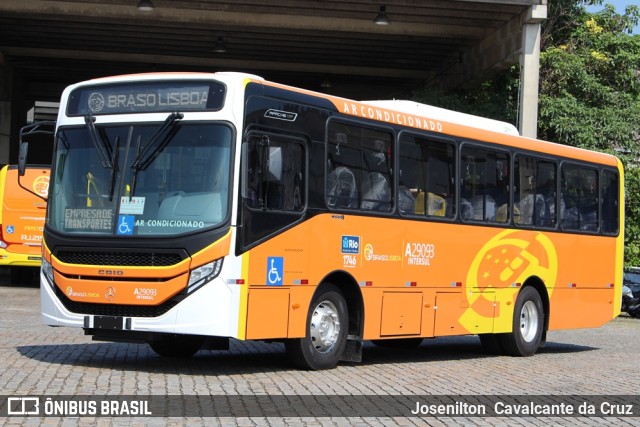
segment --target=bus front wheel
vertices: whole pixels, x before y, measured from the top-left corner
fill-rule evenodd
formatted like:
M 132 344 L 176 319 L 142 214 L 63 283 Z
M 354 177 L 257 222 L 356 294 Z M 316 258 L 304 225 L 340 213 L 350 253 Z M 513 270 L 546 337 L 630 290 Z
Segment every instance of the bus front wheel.
M 333 285 L 327 286 L 312 299 L 307 317 L 306 337 L 287 340 L 285 344 L 286 350 L 293 363 L 302 368 L 312 370 L 330 369 L 336 365 L 342 356 L 346 343 L 348 328 L 348 311 L 345 299 L 339 290 Z
M 517 297 L 514 309 L 513 326 L 512 333 L 505 334 L 501 335 L 501 341 L 502 347 L 507 354 L 514 356 L 529 356 L 534 354 L 540 346 L 542 338 L 544 325 L 544 311 L 541 298 L 537 290 L 530 286 L 522 289 Z

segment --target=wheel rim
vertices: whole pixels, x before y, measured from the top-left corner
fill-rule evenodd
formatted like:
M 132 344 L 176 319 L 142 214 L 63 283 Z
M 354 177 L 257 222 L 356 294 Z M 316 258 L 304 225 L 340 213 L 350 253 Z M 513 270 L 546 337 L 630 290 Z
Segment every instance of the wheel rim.
M 524 341 L 528 342 L 532 342 L 535 338 L 537 334 L 538 328 L 539 317 L 538 316 L 538 310 L 536 304 L 532 301 L 527 301 L 523 306 L 521 311 L 520 318 L 520 329 L 521 335 Z
M 340 321 L 336 307 L 331 301 L 323 301 L 315 307 L 310 324 L 310 335 L 312 343 L 316 350 L 320 353 L 326 353 L 332 350 L 338 339 L 340 332 Z

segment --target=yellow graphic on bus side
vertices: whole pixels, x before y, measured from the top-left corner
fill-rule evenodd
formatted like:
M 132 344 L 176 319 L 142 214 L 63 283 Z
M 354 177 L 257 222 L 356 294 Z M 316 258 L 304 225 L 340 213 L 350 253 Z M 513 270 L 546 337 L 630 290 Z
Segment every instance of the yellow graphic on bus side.
M 494 319 L 493 332 L 510 332 L 513 316 L 513 308 L 517 294 L 526 279 L 533 276 L 540 278 L 545 285 L 550 299 L 555 285 L 558 267 L 557 253 L 553 242 L 543 233 L 532 233 L 522 230 L 506 230 L 499 233 L 485 244 L 476 255 L 468 272 L 465 292 L 469 306 L 459 321 L 467 330 L 472 331 L 475 325 Z

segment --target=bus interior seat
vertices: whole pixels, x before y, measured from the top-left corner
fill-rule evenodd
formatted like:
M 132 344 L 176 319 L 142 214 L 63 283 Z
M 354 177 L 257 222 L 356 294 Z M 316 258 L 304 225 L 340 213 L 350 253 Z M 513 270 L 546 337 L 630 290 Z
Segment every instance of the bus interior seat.
M 401 184 L 398 191 L 397 201 L 398 209 L 401 214 L 412 214 L 417 213 L 416 199 L 413 196 L 413 195 L 407 186 Z
M 447 200 L 443 197 L 439 195 L 432 192 L 427 192 L 426 199 L 426 214 L 429 216 L 436 216 L 443 217 L 447 215 Z M 416 197 L 416 213 L 424 215 L 425 213 L 425 192 L 419 191 Z
M 474 213 L 474 206 L 466 199 L 461 197 L 460 202 L 460 215 L 461 219 L 466 220 L 474 219 L 475 214 Z
M 351 170 L 343 166 L 339 166 L 329 172 L 327 179 L 327 202 L 330 207 L 338 207 L 357 208 L 358 200 L 358 192 L 354 174 Z
M 391 192 L 388 177 L 392 176 L 392 172 L 387 162 L 387 156 L 385 153 L 385 142 L 381 140 L 373 140 L 373 149 L 368 149 L 363 151 L 363 167 L 364 165 L 361 187 L 362 200 L 360 208 L 370 210 L 389 211 L 391 207 Z
M 361 184 L 362 201 L 360 206 L 362 209 L 386 211 L 390 210 L 391 204 L 391 198 L 389 184 L 387 179 L 381 172 L 367 172 L 364 177 Z
M 597 210 L 596 206 L 587 207 L 580 212 L 580 230 L 589 231 L 597 231 L 598 227 L 597 220 Z
M 337 208 L 358 208 L 359 200 L 359 194 L 357 181 L 353 170 L 358 170 L 360 167 L 360 151 L 348 145 L 347 135 L 343 133 L 335 133 L 333 137 L 335 145 L 330 144 L 328 148 L 329 151 L 328 156 L 326 191 L 327 202 L 330 207 Z
M 445 198 L 431 192 L 427 192 L 427 214 L 431 216 L 441 216 L 441 217 L 446 215 L 447 207 L 447 203 Z
M 535 225 L 540 226 L 545 225 L 545 221 L 551 216 L 547 211 L 546 204 L 542 195 L 540 194 L 535 194 L 535 199 L 533 194 L 530 193 L 521 199 L 517 206 L 520 212 L 520 218 L 519 223 L 526 225 Z
M 489 195 L 481 196 L 483 195 L 477 195 L 472 198 L 471 203 L 473 207 L 473 215 L 472 219 L 481 221 L 485 221 L 487 220 L 491 221 L 495 219 L 496 213 L 496 204 L 493 198 Z

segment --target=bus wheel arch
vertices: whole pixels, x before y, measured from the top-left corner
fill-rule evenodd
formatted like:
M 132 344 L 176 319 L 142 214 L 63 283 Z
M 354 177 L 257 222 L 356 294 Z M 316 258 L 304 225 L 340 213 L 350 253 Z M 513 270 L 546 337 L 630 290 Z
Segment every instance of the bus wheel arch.
M 361 354 L 362 309 L 363 305 L 361 294 L 354 280 L 344 273 L 335 273 L 324 278 L 315 291 L 309 305 L 305 327 L 305 337 L 286 340 L 285 347 L 288 354 L 294 364 L 304 369 L 317 370 L 333 368 L 340 360 L 359 361 Z
M 500 343 L 502 348 L 506 354 L 514 356 L 529 356 L 534 354 L 539 348 L 543 346 L 546 339 L 546 332 L 548 328 L 548 317 L 549 307 L 548 294 L 542 281 L 536 277 L 532 277 L 525 282 L 518 293 L 515 303 L 512 322 L 512 333 L 500 334 Z
M 541 342 L 539 347 L 544 347 L 546 340 L 546 336 L 548 329 L 549 325 L 550 311 L 550 302 L 549 293 L 545 284 L 543 280 L 537 276 L 533 276 L 525 281 L 524 286 L 531 286 L 535 288 L 541 297 L 543 309 L 543 326 L 542 337 Z
M 355 337 L 361 338 L 363 333 L 364 317 L 364 303 L 360 287 L 355 279 L 349 274 L 343 271 L 336 271 L 331 273 L 324 278 L 316 291 L 326 284 L 333 284 L 338 287 L 345 299 L 347 304 L 349 316 L 348 336 Z

